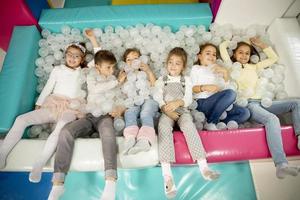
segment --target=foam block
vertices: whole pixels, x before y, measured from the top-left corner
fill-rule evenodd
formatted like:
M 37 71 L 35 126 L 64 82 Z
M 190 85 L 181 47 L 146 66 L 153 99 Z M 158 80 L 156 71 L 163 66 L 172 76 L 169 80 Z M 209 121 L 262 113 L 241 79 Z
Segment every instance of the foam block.
M 36 89 L 37 80 L 34 74 L 35 66 L 35 60 L 38 56 L 38 41 L 40 38 L 40 34 L 35 26 L 16 26 L 14 29 L 8 50 L 4 62 L 2 70 L 0 74 L 0 134 L 8 131 L 13 123 L 17 115 L 27 112 L 33 109 L 36 94 L 35 87 Z
M 54 32 L 59 32 L 62 25 L 70 25 L 70 26 L 82 29 L 88 27 L 99 27 L 103 28 L 108 25 L 115 26 L 120 25 L 125 27 L 131 25 L 135 25 L 139 23 L 153 23 L 162 26 L 168 25 L 175 31 L 182 25 L 197 25 L 201 24 L 207 27 L 210 25 L 212 18 L 211 10 L 207 2 L 202 4 L 168 4 L 146 5 L 106 6 L 100 6 L 76 8 L 54 9 L 44 9 L 40 17 L 39 24 L 42 28 L 46 28 Z
M 249 129 L 243 129 L 220 131 L 201 131 L 199 134 L 201 138 L 202 142 L 207 153 L 207 158 L 208 162 L 213 162 L 236 161 L 257 159 L 266 158 L 270 158 L 271 156 L 268 149 L 264 128 L 253 128 Z M 181 132 L 175 132 L 174 135 L 175 152 L 176 158 L 176 164 L 192 164 L 193 162 L 192 158 L 189 152 L 184 136 Z M 281 128 L 282 134 L 284 149 L 287 156 L 291 156 L 300 155 L 300 152 L 297 148 L 297 140 L 295 136 L 294 131 L 292 126 L 285 126 Z

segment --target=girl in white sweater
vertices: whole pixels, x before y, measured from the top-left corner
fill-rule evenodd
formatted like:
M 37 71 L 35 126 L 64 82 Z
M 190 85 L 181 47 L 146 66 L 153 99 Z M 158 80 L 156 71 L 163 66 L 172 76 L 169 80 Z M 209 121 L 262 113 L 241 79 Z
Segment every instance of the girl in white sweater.
M 84 116 L 83 110 L 85 102 L 85 93 L 81 88 L 83 81 L 82 68 L 85 67 L 85 59 L 86 49 L 82 44 L 76 43 L 71 43 L 65 47 L 65 64 L 54 67 L 46 84 L 37 100 L 35 110 L 21 115 L 17 117 L 12 127 L 5 138 L 0 149 L 0 168 L 4 168 L 6 164 L 6 159 L 10 152 L 20 139 L 22 138 L 24 130 L 29 126 L 38 124 L 51 123 L 56 123 L 56 127 L 47 140 L 43 150 L 37 161 L 34 165 L 29 177 L 30 182 L 39 182 L 40 180 L 43 167 L 55 151 L 59 134 L 64 125 L 76 119 Z

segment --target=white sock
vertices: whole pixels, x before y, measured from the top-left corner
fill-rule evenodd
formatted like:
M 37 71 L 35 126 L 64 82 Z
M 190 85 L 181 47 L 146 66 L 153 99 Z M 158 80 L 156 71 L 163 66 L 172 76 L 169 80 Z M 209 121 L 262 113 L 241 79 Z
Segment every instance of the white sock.
M 101 197 L 100 200 L 113 200 L 115 199 L 116 187 L 116 181 L 110 180 L 106 180 L 105 182 L 105 186 Z
M 218 178 L 219 178 L 220 174 L 219 173 L 215 171 L 210 169 L 208 166 L 206 159 L 201 159 L 203 160 L 197 160 L 198 166 L 199 166 L 200 172 L 204 179 L 209 181 L 214 180 Z
M 125 138 L 124 143 L 123 147 L 124 146 L 122 153 L 124 154 L 128 154 L 128 151 L 135 145 L 136 141 L 135 137 L 128 137 L 130 138 Z
M 42 167 L 37 164 L 35 164 L 32 169 L 29 175 L 29 181 L 33 183 L 37 183 L 40 182 L 42 174 L 43 168 L 44 167 Z
M 64 185 L 53 185 L 51 191 L 49 195 L 48 200 L 59 200 L 60 196 L 64 193 Z
M 177 193 L 176 185 L 175 184 L 171 170 L 171 168 L 170 163 L 168 163 L 162 162 L 161 164 L 162 172 L 164 180 L 164 188 L 165 194 L 168 199 L 171 199 L 175 197 Z
M 300 135 L 298 135 L 297 139 L 298 137 L 298 142 L 297 146 L 300 151 Z
M 290 166 L 286 163 L 283 163 L 276 166 L 276 174 L 277 178 L 282 179 L 286 177 L 286 175 L 297 176 L 298 174 L 298 172 L 299 168 L 295 166 Z
M 139 139 L 135 145 L 130 149 L 129 148 L 128 154 L 136 154 L 143 151 L 146 152 L 150 150 L 151 146 L 148 140 L 146 139 Z

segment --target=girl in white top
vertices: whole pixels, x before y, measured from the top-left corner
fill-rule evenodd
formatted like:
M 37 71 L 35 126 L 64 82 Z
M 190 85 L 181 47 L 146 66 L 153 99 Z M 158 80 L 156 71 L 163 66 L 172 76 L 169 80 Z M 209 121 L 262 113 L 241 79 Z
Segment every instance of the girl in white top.
M 177 192 L 171 170 L 170 163 L 175 162 L 175 156 L 173 138 L 173 127 L 176 121 L 184 135 L 190 152 L 194 161 L 197 161 L 199 166 L 200 172 L 205 180 L 213 180 L 219 177 L 218 173 L 210 169 L 207 164 L 205 152 L 191 115 L 187 107 L 192 103 L 192 86 L 190 77 L 186 76 L 182 74 L 186 67 L 187 59 L 187 55 L 184 49 L 179 47 L 176 47 L 170 51 L 167 60 L 167 67 L 168 75 L 159 78 L 155 83 L 156 91 L 154 98 L 158 103 L 162 111 L 162 114 L 159 120 L 158 129 L 159 159 L 161 163 L 162 173 L 164 179 L 165 193 L 168 198 L 174 198 Z
M 34 165 L 29 177 L 30 182 L 39 182 L 40 180 L 43 167 L 55 151 L 59 134 L 64 125 L 84 115 L 81 108 L 84 108 L 85 98 L 85 92 L 80 88 L 83 82 L 82 71 L 82 67 L 85 67 L 85 56 L 86 50 L 84 46 L 78 43 L 71 43 L 66 47 L 65 54 L 65 65 L 61 65 L 54 67 L 47 82 L 40 95 L 36 103 L 36 110 L 21 115 L 17 117 L 12 127 L 5 138 L 0 149 L 0 168 L 4 168 L 6 164 L 6 160 L 9 153 L 21 138 L 26 127 L 37 124 L 52 123 L 56 123 L 56 127 L 47 140 L 43 150 L 37 161 Z
M 230 124 L 234 124 L 235 127 L 238 128 L 238 123 L 242 123 L 246 121 L 250 117 L 250 113 L 248 109 L 235 105 L 227 112 L 229 106 L 233 104 L 236 98 L 236 94 L 233 90 L 229 89 L 224 90 L 220 87 L 220 83 L 223 82 L 223 84 L 228 81 L 228 73 L 226 69 L 217 65 L 216 63 L 217 55 L 217 47 L 209 43 L 207 43 L 200 46 L 200 50 L 198 54 L 198 63 L 192 67 L 191 72 L 191 76 L 194 96 L 196 100 L 198 105 L 197 110 L 204 113 L 207 119 L 207 121 L 204 127 L 208 130 L 217 130 L 216 125 L 221 120 L 229 125 Z M 227 117 L 220 119 L 224 112 L 226 111 Z

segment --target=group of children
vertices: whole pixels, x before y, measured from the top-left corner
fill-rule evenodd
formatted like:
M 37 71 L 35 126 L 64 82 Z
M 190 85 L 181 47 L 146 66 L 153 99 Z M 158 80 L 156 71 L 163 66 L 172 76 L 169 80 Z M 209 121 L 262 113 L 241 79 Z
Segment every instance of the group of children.
M 198 55 L 198 61 L 192 68 L 190 76 L 184 74 L 187 64 L 187 53 L 183 48 L 175 47 L 170 51 L 166 60 L 167 74 L 157 79 L 149 66 L 145 63 L 140 63 L 138 69 L 133 69 L 131 73 L 138 73 L 142 72 L 148 81 L 148 87 L 155 88 L 153 94 L 144 95 L 145 99 L 142 104 L 127 108 L 123 105 L 115 103 L 107 113 L 97 116 L 86 112 L 85 105 L 96 103 L 98 97 L 104 96 L 114 88 L 121 87 L 128 81 L 126 72 L 122 69 L 116 78 L 115 75 L 117 60 L 112 52 L 101 49 L 92 30 L 86 30 L 85 35 L 90 41 L 94 48 L 94 60 L 87 66 L 85 62 L 86 49 L 82 43 L 72 43 L 65 48 L 65 64 L 54 67 L 46 84 L 36 103 L 36 109 L 17 117 L 14 124 L 5 138 L 0 149 L 0 168 L 4 168 L 6 164 L 6 159 L 12 149 L 21 138 L 26 127 L 36 124 L 56 123 L 55 129 L 50 135 L 39 158 L 33 167 L 29 177 L 30 182 L 40 182 L 43 167 L 56 150 L 53 178 L 52 177 L 53 186 L 48 198 L 50 200 L 58 199 L 64 193 L 64 181 L 70 167 L 75 139 L 79 137 L 88 136 L 98 131 L 101 139 L 105 168 L 105 186 L 101 198 L 103 200 L 115 199 L 117 174 L 117 147 L 115 131 L 113 125 L 113 119 L 124 115 L 125 123 L 124 135 L 123 154 L 135 154 L 142 151 L 148 151 L 156 140 L 156 136 L 153 118 L 160 107 L 162 113 L 159 119 L 158 130 L 159 159 L 161 164 L 164 183 L 164 190 L 167 198 L 172 198 L 176 196 L 177 189 L 171 171 L 171 163 L 175 161 L 175 155 L 172 132 L 176 122 L 185 136 L 189 150 L 193 159 L 199 166 L 200 173 L 205 180 L 216 180 L 220 175 L 217 171 L 211 170 L 208 166 L 204 149 L 193 120 L 189 107 L 194 98 L 197 102 L 197 110 L 205 114 L 206 120 L 204 127 L 208 130 L 217 130 L 216 123 L 222 123 L 226 126 L 236 127 L 250 118 L 265 125 L 268 145 L 277 170 L 276 174 L 278 178 L 283 178 L 287 175 L 297 176 L 299 170 L 298 166 L 289 166 L 282 145 L 280 124 L 276 114 L 287 112 L 292 112 L 294 129 L 298 139 L 298 146 L 300 150 L 300 106 L 299 99 L 274 101 L 270 108 L 261 107 L 259 94 L 252 94 L 248 98 L 250 102 L 246 109 L 235 104 L 236 94 L 233 90 L 220 88 L 218 81 L 221 77 L 224 82 L 228 81 L 230 72 L 225 68 L 216 64 L 218 53 L 218 48 L 212 44 L 208 43 L 201 45 Z M 257 70 L 268 67 L 277 61 L 277 56 L 274 51 L 258 38 L 251 38 L 252 45 L 246 42 L 239 42 L 230 59 L 227 50 L 228 41 L 223 42 L 220 46 L 221 57 L 225 62 L 230 61 L 239 62 L 242 66 L 240 77 L 237 80 L 239 90 L 250 89 L 254 91 L 258 80 Z M 132 48 L 125 51 L 123 61 L 130 67 L 142 55 L 138 49 Z M 255 64 L 250 64 L 250 57 L 253 52 L 253 45 L 262 49 L 267 54 L 267 59 Z M 86 75 L 87 91 L 87 97 L 81 86 L 85 81 L 83 68 L 94 65 Z M 95 72 L 102 77 L 98 79 L 94 77 Z

